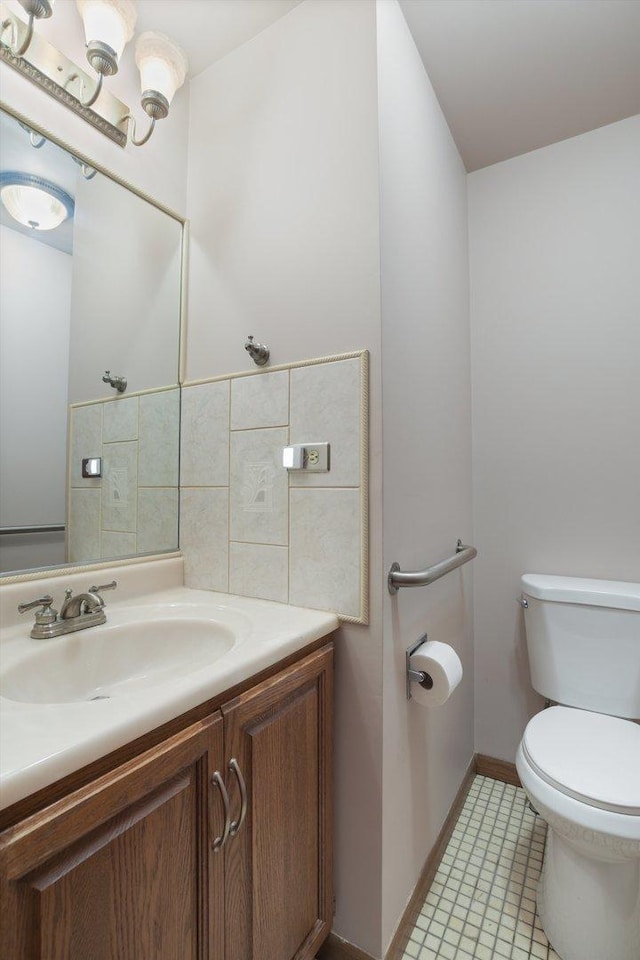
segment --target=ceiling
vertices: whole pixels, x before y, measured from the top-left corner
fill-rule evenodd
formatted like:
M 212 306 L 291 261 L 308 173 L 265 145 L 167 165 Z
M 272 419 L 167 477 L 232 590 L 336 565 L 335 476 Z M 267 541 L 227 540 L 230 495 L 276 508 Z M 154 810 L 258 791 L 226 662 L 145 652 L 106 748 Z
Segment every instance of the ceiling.
M 467 170 L 471 171 L 624 118 L 640 112 L 640 0 L 399 0 Z M 284 15 L 302 0 L 169 0 L 138 0 L 138 30 L 157 29 L 175 38 L 187 52 L 193 77 Z
M 401 6 L 467 170 L 471 171 L 640 113 L 640 0 L 400 0 Z

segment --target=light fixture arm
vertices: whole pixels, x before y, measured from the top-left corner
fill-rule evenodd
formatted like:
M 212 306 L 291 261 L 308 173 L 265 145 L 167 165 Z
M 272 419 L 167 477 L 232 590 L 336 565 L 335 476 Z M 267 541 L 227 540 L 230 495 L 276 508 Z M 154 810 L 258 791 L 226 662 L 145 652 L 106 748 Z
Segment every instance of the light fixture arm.
M 42 135 L 38 135 L 26 124 L 21 121 L 18 121 L 21 128 L 28 134 L 31 145 L 35 149 L 39 149 L 47 142 L 45 137 Z
M 34 21 L 50 17 L 52 13 L 52 6 L 50 0 L 19 0 L 20 4 L 28 15 L 25 35 L 22 41 L 17 47 L 13 45 L 17 43 L 18 31 L 17 22 L 8 18 L 1 23 L 0 39 L 9 26 L 12 30 L 13 37 L 10 43 L 6 44 L 12 56 L 21 57 L 26 53 L 32 41 L 34 29 Z
M 141 104 L 146 113 L 151 119 L 151 124 L 145 136 L 140 139 L 136 139 L 135 135 L 136 127 L 136 121 L 132 114 L 128 114 L 124 121 L 128 122 L 131 121 L 132 129 L 130 142 L 136 146 L 141 146 L 147 143 L 153 133 L 157 119 L 165 119 L 169 112 L 169 103 L 167 99 L 163 94 L 156 90 L 146 90 L 142 93 Z
M 30 12 L 27 26 L 27 30 L 22 42 L 19 46 L 13 46 L 17 41 L 17 31 L 15 22 L 9 19 L 4 20 L 2 24 L 0 36 L 2 36 L 8 28 L 11 28 L 13 36 L 9 44 L 5 44 L 9 49 L 12 55 L 16 57 L 21 57 L 27 50 L 31 42 L 33 35 L 34 19 L 34 14 Z
M 102 88 L 104 77 L 102 73 L 98 74 L 97 83 L 92 94 L 85 100 L 81 99 L 84 88 L 84 84 L 82 76 L 78 72 L 73 72 L 67 79 L 64 86 L 65 90 L 69 90 L 70 86 L 78 80 L 80 84 L 80 91 L 76 98 L 82 107 L 89 108 L 95 103 L 99 96 Z
M 114 76 L 118 71 L 118 56 L 115 50 L 106 43 L 99 41 L 92 41 L 87 48 L 87 60 L 97 75 L 97 84 L 92 94 L 86 100 L 82 100 L 82 88 L 78 99 L 83 107 L 91 107 L 99 97 L 105 76 Z M 69 84 L 80 78 L 80 74 L 74 73 L 69 77 L 65 86 L 68 88 Z
M 156 118 L 152 116 L 150 126 L 146 134 L 141 139 L 136 139 L 135 135 L 137 126 L 135 117 L 131 114 L 128 114 L 122 122 L 127 124 L 127 128 L 131 129 L 129 140 L 134 146 L 141 146 L 147 143 L 151 136 L 154 130 L 156 122 Z

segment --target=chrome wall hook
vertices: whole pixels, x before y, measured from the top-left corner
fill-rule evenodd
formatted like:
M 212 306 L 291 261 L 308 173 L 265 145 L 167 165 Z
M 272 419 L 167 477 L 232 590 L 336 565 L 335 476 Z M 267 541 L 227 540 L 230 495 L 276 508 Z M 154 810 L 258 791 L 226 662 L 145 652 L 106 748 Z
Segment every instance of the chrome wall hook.
M 258 343 L 254 343 L 254 337 L 249 335 L 244 346 L 247 351 L 258 366 L 263 366 L 269 361 L 270 351 L 267 345 Z
M 111 376 L 109 370 L 106 370 L 102 379 L 103 383 L 107 383 L 119 392 L 122 393 L 127 389 L 127 378 L 120 376 Z

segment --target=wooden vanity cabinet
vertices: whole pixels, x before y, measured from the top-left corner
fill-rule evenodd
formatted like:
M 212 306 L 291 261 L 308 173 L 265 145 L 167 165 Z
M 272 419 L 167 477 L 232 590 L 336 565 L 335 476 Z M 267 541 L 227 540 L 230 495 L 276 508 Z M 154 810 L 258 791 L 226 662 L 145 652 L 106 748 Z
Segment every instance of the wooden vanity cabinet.
M 245 820 L 238 832 L 225 846 L 225 960 L 310 960 L 330 931 L 333 915 L 332 868 L 332 650 L 326 648 L 223 706 L 226 755 L 236 760 L 245 782 L 248 799 Z M 241 806 L 241 791 L 237 776 L 229 784 L 234 819 Z
M 0 836 L 0 881 L 2 890 L 0 950 L 1 960 L 311 960 L 329 931 L 332 917 L 331 854 L 331 742 L 332 648 L 328 645 L 247 691 L 138 756 L 4 831 Z
M 215 960 L 222 957 L 223 925 L 222 895 L 224 879 L 222 864 L 211 850 L 210 838 L 215 817 L 210 797 L 212 775 L 224 764 L 222 715 L 217 712 L 62 800 L 5 832 L 1 838 L 2 889 L 2 960 Z

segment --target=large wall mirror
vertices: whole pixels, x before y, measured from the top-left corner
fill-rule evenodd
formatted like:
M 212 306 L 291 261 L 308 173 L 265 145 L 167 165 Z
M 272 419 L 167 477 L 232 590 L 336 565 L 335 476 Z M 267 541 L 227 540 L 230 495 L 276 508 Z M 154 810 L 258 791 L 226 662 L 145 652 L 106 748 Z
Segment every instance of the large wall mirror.
M 0 110 L 0 575 L 69 563 L 73 564 L 175 550 L 178 546 L 179 378 L 184 223 L 176 216 L 66 150 L 18 118 Z

